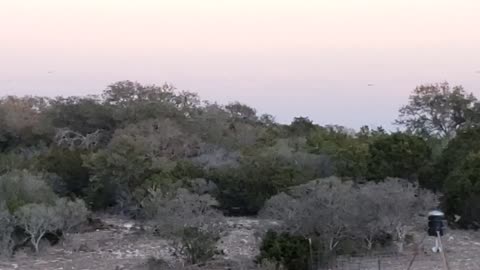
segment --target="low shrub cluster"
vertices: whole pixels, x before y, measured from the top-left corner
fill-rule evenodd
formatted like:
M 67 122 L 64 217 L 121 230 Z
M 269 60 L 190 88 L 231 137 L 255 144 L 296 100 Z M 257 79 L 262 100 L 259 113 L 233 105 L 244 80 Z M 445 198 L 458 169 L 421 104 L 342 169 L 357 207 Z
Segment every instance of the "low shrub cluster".
M 403 247 L 409 232 L 418 225 L 415 221 L 419 214 L 424 214 L 439 205 L 436 196 L 432 193 L 404 180 L 398 179 L 387 179 L 380 183 L 371 182 L 359 184 L 333 177 L 326 179 L 317 180 L 292 188 L 287 192 L 272 197 L 261 212 L 262 217 L 281 220 L 284 224 L 283 231 L 289 234 L 267 234 L 263 244 L 265 258 L 273 259 L 290 269 L 290 263 L 298 264 L 297 260 L 303 262 L 307 259 L 297 254 L 303 254 L 308 246 L 306 239 L 313 241 L 312 247 L 319 256 L 314 256 L 317 264 L 328 263 L 330 258 L 336 255 L 357 252 L 369 252 L 375 248 L 385 245 L 386 239 L 391 239 L 397 246 L 398 252 L 403 252 Z M 295 246 L 292 251 L 290 244 Z
M 60 240 L 65 237 L 68 233 L 73 232 L 76 227 L 86 221 L 89 212 L 84 202 L 79 199 L 71 200 L 64 198 L 58 198 L 44 180 L 42 176 L 38 174 L 33 174 L 27 171 L 14 171 L 0 176 L 0 254 L 9 255 L 12 253 L 14 246 L 23 245 L 18 239 L 26 239 L 35 252 L 39 252 L 41 242 L 47 234 L 53 235 Z

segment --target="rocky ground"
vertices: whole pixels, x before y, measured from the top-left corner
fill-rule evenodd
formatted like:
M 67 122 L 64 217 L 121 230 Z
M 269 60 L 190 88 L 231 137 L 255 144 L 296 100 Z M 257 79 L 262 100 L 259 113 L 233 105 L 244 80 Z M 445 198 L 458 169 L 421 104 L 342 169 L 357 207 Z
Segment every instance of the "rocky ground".
M 350 258 L 343 258 L 338 260 L 338 270 L 378 270 L 380 260 L 380 270 L 406 270 L 414 254 L 414 250 L 419 250 L 418 254 L 413 263 L 411 270 L 444 270 L 445 268 L 441 254 L 432 252 L 431 248 L 435 245 L 434 238 L 427 237 L 423 245 L 419 248 L 413 245 L 402 255 L 386 255 L 366 257 Z M 449 232 L 443 239 L 443 242 L 448 265 L 450 270 L 480 270 L 480 233 L 471 231 L 458 231 L 454 230 Z
M 128 270 L 145 269 L 144 265 L 149 258 L 158 258 L 172 263 L 178 260 L 173 249 L 168 241 L 154 237 L 144 231 L 133 222 L 116 217 L 103 217 L 102 221 L 106 224 L 105 228 L 79 234 L 70 235 L 64 243 L 50 247 L 44 246 L 40 254 L 34 255 L 26 251 L 17 252 L 13 259 L 6 261 L 0 261 L 0 270 Z M 227 260 L 240 265 L 247 260 L 252 260 L 257 254 L 260 241 L 260 232 L 271 226 L 276 226 L 275 222 L 241 218 L 229 218 L 227 222 L 227 231 L 218 243 L 218 249 L 222 252 L 217 256 L 216 261 Z

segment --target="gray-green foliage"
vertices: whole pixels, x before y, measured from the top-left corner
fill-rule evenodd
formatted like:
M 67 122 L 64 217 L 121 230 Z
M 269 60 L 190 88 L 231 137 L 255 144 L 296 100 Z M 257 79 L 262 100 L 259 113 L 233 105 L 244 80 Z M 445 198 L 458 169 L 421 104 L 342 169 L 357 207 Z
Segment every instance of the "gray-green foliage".
M 352 221 L 361 224 L 353 231 L 357 237 L 363 240 L 369 250 L 375 243 L 375 239 L 382 235 L 390 235 L 397 245 L 399 252 L 403 251 L 403 245 L 409 232 L 417 226 L 418 215 L 427 213 L 430 210 L 438 206 L 438 197 L 433 193 L 427 190 L 420 188 L 416 184 L 402 179 L 389 178 L 384 181 L 376 183 L 370 182 L 360 186 L 357 195 L 357 202 L 354 206 L 355 219 Z
M 40 242 L 47 233 L 61 233 L 60 235 L 70 232 L 78 225 L 86 220 L 88 214 L 88 210 L 85 204 L 82 200 L 78 199 L 71 201 L 64 198 L 59 199 L 46 182 L 46 178 L 40 174 L 36 174 L 25 170 L 21 171 L 15 170 L 0 176 L 0 250 L 7 252 L 13 243 L 13 229 L 15 226 L 22 230 L 29 239 L 36 252 L 38 252 Z
M 70 200 L 63 198 L 59 198 L 55 203 L 55 208 L 56 216 L 59 220 L 58 228 L 62 233 L 66 234 L 71 232 L 78 226 L 85 222 L 89 214 L 89 211 L 86 206 L 84 201 L 80 199 Z
M 3 201 L 8 209 L 11 213 L 15 212 L 18 208 L 26 204 L 37 203 L 43 203 L 52 204 L 57 197 L 52 190 L 47 184 L 43 176 L 39 174 L 32 173 L 25 170 L 19 171 L 15 170 L 7 173 L 0 176 L 0 201 Z
M 28 97 L 22 97 L 8 96 L 6 97 L 0 97 L 0 122 L 1 126 L 0 137 L 0 149 L 11 149 L 14 147 L 28 145 L 33 145 L 41 141 L 48 141 L 48 138 L 51 133 L 51 126 L 46 122 L 43 114 L 42 113 L 48 106 L 48 98 L 27 96 Z
M 64 235 L 72 231 L 77 226 L 86 221 L 88 213 L 85 203 L 81 200 L 70 201 L 66 199 L 58 199 L 54 205 L 33 203 L 24 205 L 14 212 L 16 225 L 23 229 L 30 240 L 35 252 L 38 252 L 40 243 L 47 233 L 60 233 Z
M 22 148 L 17 150 L 0 153 L 0 174 L 2 174 L 16 170 L 20 170 L 29 169 L 33 168 L 38 157 L 42 152 L 42 148 L 37 149 L 33 148 Z
M 263 149 L 258 155 L 260 156 L 283 161 L 293 168 L 301 172 L 303 176 L 309 180 L 321 177 L 329 176 L 333 174 L 332 160 L 327 154 L 315 154 L 308 151 L 307 140 L 304 138 L 290 138 L 288 139 L 278 139 L 275 144 L 270 147 Z
M 215 254 L 216 248 L 216 243 L 219 238 L 222 231 L 223 215 L 213 208 L 218 204 L 211 196 L 207 194 L 201 195 L 192 193 L 185 189 L 180 188 L 176 190 L 164 191 L 158 190 L 150 192 L 143 204 L 146 214 L 150 219 L 156 234 L 172 239 L 177 247 L 177 251 L 185 257 L 188 263 L 193 264 L 207 261 Z
M 447 82 L 439 84 L 421 85 L 415 89 L 410 97 L 408 105 L 404 106 L 400 109 L 400 115 L 397 124 L 403 125 L 409 130 L 419 135 L 437 137 L 450 139 L 454 137 L 458 129 L 476 125 L 478 122 L 478 105 L 477 100 L 472 94 L 465 91 L 462 86 L 457 86 L 451 87 Z
M 182 246 L 179 252 L 185 255 L 188 263 L 193 264 L 204 263 L 211 259 L 217 252 L 216 248 L 216 244 L 220 237 L 217 231 L 209 231 L 202 228 L 196 227 L 190 227 L 188 228 L 184 228 L 181 234 L 181 240 Z
M 146 120 L 139 123 L 129 125 L 116 131 L 107 147 L 89 156 L 85 161 L 86 166 L 92 171 L 92 191 L 109 189 L 113 193 L 112 203 L 126 204 L 125 201 L 141 200 L 143 196 L 137 196 L 136 192 L 140 189 L 140 193 L 150 186 L 162 185 L 169 181 L 168 177 L 156 177 L 160 175 L 166 175 L 174 169 L 178 161 L 197 155 L 200 148 L 200 141 L 194 136 L 186 133 L 175 123 L 167 119 L 161 120 Z
M 13 246 L 13 240 L 12 236 L 14 229 L 14 218 L 9 212 L 6 208 L 4 204 L 0 202 L 0 258 L 11 254 Z
M 53 232 L 60 228 L 61 221 L 56 214 L 56 210 L 54 206 L 50 206 L 42 204 L 28 204 L 19 208 L 15 213 L 15 217 L 18 225 L 23 229 L 30 239 L 31 244 L 34 248 L 35 252 L 39 252 L 39 246 L 40 242 L 43 238 L 47 232 Z
M 412 132 L 429 137 L 429 145 L 407 133 L 391 134 L 382 129 L 374 130 L 364 127 L 357 133 L 340 126 L 319 126 L 306 117 L 297 117 L 289 126 L 277 123 L 268 115 L 258 116 L 256 110 L 238 102 L 225 105 L 200 101 L 197 94 L 177 91 L 172 85 L 143 85 L 137 82 L 121 81 L 108 86 L 101 97 L 67 97 L 54 99 L 31 97 L 5 97 L 0 99 L 0 190 L 0 200 L 4 200 L 11 213 L 26 204 L 34 203 L 52 206 L 59 195 L 74 195 L 86 199 L 94 209 L 103 209 L 113 207 L 121 213 L 138 215 L 151 187 L 167 192 L 164 187 L 172 183 L 197 191 L 200 187 L 184 185 L 187 179 L 202 178 L 218 187 L 212 194 L 218 200 L 220 209 L 236 215 L 255 215 L 268 198 L 292 187 L 318 178 L 336 175 L 360 181 L 366 179 L 380 180 L 387 176 L 417 179 L 425 186 L 439 189 L 446 178 L 454 171 L 459 175 L 464 175 L 465 167 L 457 168 L 476 145 L 476 137 L 469 135 L 468 140 L 457 140 L 439 158 L 441 162 L 434 168 L 430 148 L 435 147 L 439 156 L 447 138 L 462 137 L 463 129 L 478 125 L 480 112 L 478 100 L 460 87 L 451 87 L 447 84 L 421 85 L 413 92 L 408 104 L 402 108 L 398 122 Z M 448 214 L 462 214 L 462 221 L 467 221 L 469 216 L 478 216 L 476 208 L 465 207 L 478 200 L 477 195 L 461 196 L 471 191 L 468 177 L 458 178 L 453 174 L 444 189 Z M 51 177 L 42 174 L 25 172 L 20 169 L 56 174 L 55 194 L 43 183 Z M 456 190 L 464 183 L 466 191 L 457 194 Z M 460 183 L 455 179 L 466 179 Z
M 351 182 L 335 178 L 327 178 L 313 181 L 293 188 L 287 193 L 282 193 L 271 198 L 261 212 L 261 216 L 282 220 L 289 232 L 318 239 L 326 251 L 332 252 L 347 239 L 357 239 L 364 243 L 367 249 L 371 249 L 376 238 L 385 234 L 390 236 L 399 243 L 400 252 L 407 233 L 415 224 L 416 216 L 436 206 L 437 202 L 435 195 L 414 185 L 408 181 L 397 179 L 388 179 L 383 182 L 376 183 L 372 182 L 362 185 L 356 186 Z
M 185 189 L 181 188 L 180 189 L 167 191 L 157 190 L 151 190 L 149 195 L 143 203 L 143 207 L 148 218 L 152 220 L 158 233 L 163 234 L 172 234 L 179 229 L 191 227 L 197 227 L 206 230 L 211 230 L 218 225 L 222 223 L 223 217 L 219 211 L 214 208 L 217 204 L 216 200 L 208 194 L 201 195 L 192 193 Z

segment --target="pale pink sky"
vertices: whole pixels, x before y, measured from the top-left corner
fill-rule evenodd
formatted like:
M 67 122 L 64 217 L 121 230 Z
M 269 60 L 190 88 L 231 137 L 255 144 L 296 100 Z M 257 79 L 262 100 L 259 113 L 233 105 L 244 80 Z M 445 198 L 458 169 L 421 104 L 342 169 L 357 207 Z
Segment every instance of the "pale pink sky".
M 79 95 L 99 93 L 111 82 L 128 79 L 146 83 L 173 82 L 178 88 L 198 92 L 203 98 L 223 102 L 238 100 L 254 106 L 261 112 L 272 113 L 280 122 L 288 122 L 295 116 L 304 115 L 321 124 L 335 123 L 357 128 L 363 124 L 391 126 L 400 105 L 405 103 L 411 90 L 418 84 L 448 80 L 452 83 L 462 84 L 480 98 L 480 1 L 476 0 L 124 0 L 0 0 L 0 95 Z

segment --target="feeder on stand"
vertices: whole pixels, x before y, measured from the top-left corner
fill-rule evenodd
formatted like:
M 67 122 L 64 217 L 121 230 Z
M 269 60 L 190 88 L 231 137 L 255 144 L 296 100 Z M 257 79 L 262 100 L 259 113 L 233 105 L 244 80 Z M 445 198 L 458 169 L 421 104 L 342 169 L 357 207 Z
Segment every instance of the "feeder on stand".
M 441 239 L 445 232 L 446 223 L 445 214 L 441 211 L 435 210 L 428 213 L 428 235 L 434 237 L 435 237 L 435 247 L 432 248 L 432 251 L 436 253 L 441 253 L 445 270 L 450 270 L 443 245 Z
M 444 234 L 445 228 L 445 216 L 443 212 L 436 210 L 429 212 L 428 217 L 428 235 L 436 238 L 435 241 L 435 247 L 432 248 L 432 251 L 436 253 L 438 252 L 442 252 L 443 248 L 441 244 L 441 238 Z
M 446 270 L 450 270 L 447 259 L 445 254 L 445 250 L 442 244 L 441 238 L 445 233 L 446 227 L 446 223 L 445 214 L 441 211 L 435 210 L 428 213 L 428 226 L 427 235 L 435 238 L 435 245 L 431 250 L 435 253 L 440 253 L 442 257 L 444 268 Z M 411 270 L 416 258 L 420 251 L 414 252 L 414 254 L 408 266 L 407 270 Z M 420 246 L 422 245 L 426 237 L 424 237 Z

